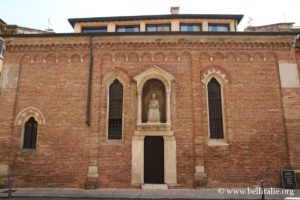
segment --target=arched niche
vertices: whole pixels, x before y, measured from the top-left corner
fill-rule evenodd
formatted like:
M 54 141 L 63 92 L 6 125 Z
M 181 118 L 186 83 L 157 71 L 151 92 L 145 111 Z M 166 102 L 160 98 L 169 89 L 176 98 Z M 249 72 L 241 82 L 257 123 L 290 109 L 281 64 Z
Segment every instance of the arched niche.
M 166 89 L 163 83 L 163 82 L 158 79 L 154 78 L 153 78 L 146 81 L 143 87 L 142 94 L 142 123 L 147 123 L 149 119 L 148 118 L 148 114 L 150 101 L 152 98 L 153 94 L 155 94 L 155 98 L 157 99 L 159 103 L 160 119 L 159 118 L 160 123 L 166 123 Z
M 147 103 L 149 103 L 149 99 L 154 91 L 158 92 L 157 93 L 157 97 L 159 101 L 162 106 L 160 116 L 161 114 L 161 122 L 159 123 L 171 125 L 170 108 L 171 101 L 170 99 L 172 87 L 172 83 L 175 79 L 175 77 L 169 73 L 162 69 L 157 66 L 153 65 L 153 66 L 149 68 L 140 74 L 133 78 L 137 84 L 137 96 L 138 94 L 137 103 L 137 125 L 147 124 L 147 111 L 146 111 L 148 107 Z

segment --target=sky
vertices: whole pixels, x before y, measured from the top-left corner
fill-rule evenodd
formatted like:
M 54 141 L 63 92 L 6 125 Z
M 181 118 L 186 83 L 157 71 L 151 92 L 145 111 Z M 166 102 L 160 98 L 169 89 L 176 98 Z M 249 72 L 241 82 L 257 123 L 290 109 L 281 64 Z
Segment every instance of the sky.
M 180 6 L 180 14 L 242 14 L 245 16 L 237 28 L 241 31 L 250 24 L 248 19 L 252 18 L 251 25 L 256 26 L 282 22 L 295 22 L 295 26 L 300 26 L 300 0 L 80 0 L 0 0 L 0 18 L 8 24 L 15 24 L 21 26 L 40 29 L 47 29 L 49 24 L 48 22 L 50 18 L 51 27 L 56 32 L 72 32 L 73 30 L 68 22 L 68 18 L 100 17 L 109 16 L 153 15 L 162 14 L 170 14 L 170 7 L 175 6 Z

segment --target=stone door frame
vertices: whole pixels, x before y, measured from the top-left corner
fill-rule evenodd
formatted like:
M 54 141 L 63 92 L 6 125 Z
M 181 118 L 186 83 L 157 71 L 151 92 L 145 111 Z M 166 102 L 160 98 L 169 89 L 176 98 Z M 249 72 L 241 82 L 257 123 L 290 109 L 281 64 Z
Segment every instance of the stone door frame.
M 133 186 L 140 186 L 144 184 L 144 140 L 146 136 L 162 136 L 164 141 L 164 178 L 165 184 L 168 184 L 168 186 L 174 186 L 177 184 L 176 145 L 176 139 L 173 133 L 172 128 L 170 109 L 171 107 L 171 98 L 172 84 L 175 80 L 175 77 L 171 74 L 162 69 L 155 65 L 154 65 L 149 68 L 135 77 L 134 78 L 137 84 L 137 114 L 136 129 L 132 138 L 132 178 L 131 182 Z M 165 85 L 166 93 L 166 123 L 157 123 L 153 124 L 147 123 L 142 123 L 141 114 L 142 116 L 142 97 L 143 87 L 145 83 L 149 80 L 154 78 L 161 81 Z
M 163 136 L 164 142 L 164 177 L 165 183 L 169 186 L 175 186 L 177 183 L 176 157 L 176 140 L 174 134 L 173 136 L 173 131 L 145 131 L 135 131 L 135 134 L 132 139 L 132 182 L 131 180 L 133 186 L 139 186 L 144 184 L 144 142 L 145 136 Z

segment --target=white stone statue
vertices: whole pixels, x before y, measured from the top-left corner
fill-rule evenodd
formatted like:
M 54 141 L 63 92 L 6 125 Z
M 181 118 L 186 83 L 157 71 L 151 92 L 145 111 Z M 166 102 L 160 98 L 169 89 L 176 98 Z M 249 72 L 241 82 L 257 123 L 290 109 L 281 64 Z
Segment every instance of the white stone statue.
M 148 119 L 147 123 L 160 123 L 160 114 L 159 105 L 159 101 L 160 100 L 156 99 L 156 94 L 154 93 L 153 92 L 152 97 L 149 101 L 148 115 Z

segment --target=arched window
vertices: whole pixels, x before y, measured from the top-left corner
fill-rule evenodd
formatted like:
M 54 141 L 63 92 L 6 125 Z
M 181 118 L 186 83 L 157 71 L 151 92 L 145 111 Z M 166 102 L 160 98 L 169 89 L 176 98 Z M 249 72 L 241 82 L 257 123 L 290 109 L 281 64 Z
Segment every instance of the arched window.
M 122 139 L 122 125 L 123 105 L 123 87 L 121 83 L 116 79 L 110 86 L 109 89 L 109 110 L 108 139 Z
M 25 123 L 24 132 L 23 148 L 26 149 L 34 149 L 36 148 L 37 134 L 38 124 L 34 117 L 30 117 L 28 121 Z
M 218 81 L 214 78 L 212 78 L 209 82 L 207 86 L 208 92 L 208 100 L 209 114 L 209 118 L 210 138 L 213 139 L 223 139 L 224 137 L 223 123 L 222 104 L 222 100 L 221 87 Z

